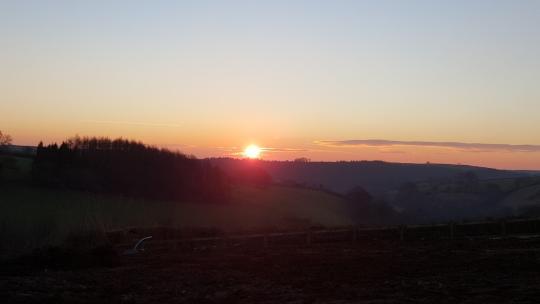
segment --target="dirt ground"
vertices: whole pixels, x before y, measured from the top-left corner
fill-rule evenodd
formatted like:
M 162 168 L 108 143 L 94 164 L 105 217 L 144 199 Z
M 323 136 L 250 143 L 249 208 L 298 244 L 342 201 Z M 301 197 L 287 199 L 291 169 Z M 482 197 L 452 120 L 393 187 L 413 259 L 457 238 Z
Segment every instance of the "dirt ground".
M 404 243 L 370 242 L 351 244 L 313 245 L 309 247 L 271 247 L 267 249 L 260 247 L 198 248 L 194 251 L 148 250 L 136 256 L 118 256 L 113 265 L 72 268 L 18 265 L 0 270 L 0 297 L 2 303 L 538 303 L 540 299 L 540 240 L 532 239 L 525 240 L 511 239 L 505 240 L 448 241 Z

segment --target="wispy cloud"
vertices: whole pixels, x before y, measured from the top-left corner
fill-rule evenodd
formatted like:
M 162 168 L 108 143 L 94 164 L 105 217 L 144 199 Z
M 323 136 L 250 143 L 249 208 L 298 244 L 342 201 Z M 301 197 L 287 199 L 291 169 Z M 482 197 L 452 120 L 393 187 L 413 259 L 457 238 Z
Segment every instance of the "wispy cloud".
M 265 147 L 261 148 L 262 151 L 273 152 L 306 152 L 310 150 L 306 149 L 290 148 L 278 148 Z
M 514 145 L 510 144 L 476 143 L 452 142 L 413 141 L 398 141 L 378 139 L 367 139 L 365 140 L 325 140 L 315 141 L 315 143 L 323 146 L 342 147 L 360 146 L 371 147 L 388 147 L 401 146 L 424 147 L 446 148 L 472 152 L 495 152 L 499 151 L 512 152 L 540 152 L 540 145 Z
M 170 127 L 177 128 L 182 126 L 178 124 L 157 123 L 140 122 L 126 121 L 112 121 L 92 120 L 85 120 L 81 122 L 87 123 L 102 124 L 128 125 L 141 126 L 162 127 Z

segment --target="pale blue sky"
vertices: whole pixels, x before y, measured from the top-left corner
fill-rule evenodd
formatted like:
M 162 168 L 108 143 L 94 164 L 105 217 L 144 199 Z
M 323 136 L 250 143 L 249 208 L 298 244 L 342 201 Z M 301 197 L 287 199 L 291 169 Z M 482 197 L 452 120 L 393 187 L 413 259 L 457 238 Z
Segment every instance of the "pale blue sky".
M 182 144 L 205 147 L 242 145 L 249 141 L 268 142 L 293 148 L 306 146 L 316 140 L 346 140 L 381 139 L 408 141 L 447 141 L 504 144 L 540 144 L 540 1 L 85 1 L 0 1 L 0 112 L 17 114 L 2 117 L 2 126 L 22 143 L 32 143 L 40 139 L 59 140 L 75 133 L 135 137 L 157 144 Z

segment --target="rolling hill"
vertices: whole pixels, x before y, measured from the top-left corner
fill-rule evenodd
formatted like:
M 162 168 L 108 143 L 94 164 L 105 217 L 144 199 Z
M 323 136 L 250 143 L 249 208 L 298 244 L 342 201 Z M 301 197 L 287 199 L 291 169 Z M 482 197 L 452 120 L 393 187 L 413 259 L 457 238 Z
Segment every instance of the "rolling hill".
M 211 159 L 212 163 L 220 167 L 231 175 L 235 175 L 237 170 L 245 166 L 256 166 L 262 168 L 271 175 L 275 182 L 286 184 L 297 183 L 316 188 L 321 187 L 340 193 L 345 193 L 357 186 L 361 186 L 373 194 L 383 194 L 398 187 L 407 182 L 417 182 L 431 180 L 448 181 L 465 172 L 472 172 L 480 179 L 512 178 L 529 175 L 530 173 L 500 170 L 488 168 L 460 165 L 434 164 L 418 164 L 390 163 L 378 161 L 325 162 L 264 161 L 260 160 L 245 160 L 226 158 Z
M 535 185 L 530 186 L 519 189 L 509 194 L 501 203 L 503 206 L 511 209 L 514 215 L 540 216 L 540 183 Z
M 351 225 L 353 221 L 347 210 L 347 202 L 342 198 L 319 191 L 284 187 L 274 187 L 260 188 L 244 186 L 233 188 L 233 202 L 228 204 L 206 204 L 185 202 L 153 201 L 87 193 L 75 191 L 43 188 L 21 185 L 0 185 L 0 252 L 9 253 L 26 251 L 45 246 L 59 244 L 69 236 L 96 231 L 104 232 L 135 227 L 209 228 L 215 228 L 221 230 L 246 230 L 278 227 L 282 229 L 305 228 L 314 225 L 332 226 Z
M 21 252 L 49 245 L 58 244 L 71 235 L 92 231 L 109 231 L 134 227 L 150 227 L 163 226 L 177 228 L 215 228 L 221 230 L 245 230 L 265 228 L 305 228 L 313 225 L 332 226 L 351 225 L 353 221 L 347 200 L 340 196 L 317 190 L 283 186 L 270 185 L 263 187 L 244 185 L 233 185 L 231 202 L 225 203 L 206 203 L 162 201 L 130 198 L 117 195 L 96 194 L 59 188 L 50 188 L 33 186 L 30 181 L 32 164 L 32 158 L 0 155 L 0 162 L 2 166 L 0 189 L 0 252 Z

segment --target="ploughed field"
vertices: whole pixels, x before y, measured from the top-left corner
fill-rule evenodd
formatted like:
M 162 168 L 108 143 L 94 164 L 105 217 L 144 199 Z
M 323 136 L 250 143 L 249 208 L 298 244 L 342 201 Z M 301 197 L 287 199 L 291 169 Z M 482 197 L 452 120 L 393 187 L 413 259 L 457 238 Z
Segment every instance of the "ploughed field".
M 101 263 L 63 265 L 61 260 L 54 263 L 37 264 L 26 261 L 4 265 L 0 268 L 0 297 L 3 303 L 510 303 L 538 303 L 540 299 L 540 239 L 534 238 L 485 239 L 472 240 L 392 241 L 374 241 L 286 246 L 243 246 L 232 244 L 226 247 L 205 246 L 173 249 L 148 248 L 145 252 L 132 256 L 114 255 L 107 251 L 102 252 Z

